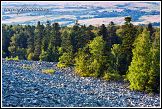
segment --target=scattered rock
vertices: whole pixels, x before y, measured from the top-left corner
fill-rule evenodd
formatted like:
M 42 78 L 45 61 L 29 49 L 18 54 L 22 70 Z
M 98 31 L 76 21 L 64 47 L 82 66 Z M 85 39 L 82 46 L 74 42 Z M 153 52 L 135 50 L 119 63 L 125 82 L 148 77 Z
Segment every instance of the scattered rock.
M 136 91 L 130 91 L 127 87 L 129 83 L 119 82 L 110 82 L 95 78 L 91 77 L 79 77 L 74 73 L 72 68 L 67 68 L 61 69 L 57 68 L 56 63 L 52 62 L 26 61 L 27 60 L 17 61 L 7 61 L 3 59 L 2 62 L 2 102 L 4 107 L 12 106 L 13 107 L 17 106 L 24 107 L 82 107 L 86 106 L 93 107 L 149 107 L 160 106 L 160 95 L 158 94 L 152 96 L 148 94 Z M 51 68 L 56 70 L 56 73 L 53 75 L 49 75 L 41 73 L 42 69 L 51 69 Z M 32 70 L 23 69 L 19 66 L 31 66 Z

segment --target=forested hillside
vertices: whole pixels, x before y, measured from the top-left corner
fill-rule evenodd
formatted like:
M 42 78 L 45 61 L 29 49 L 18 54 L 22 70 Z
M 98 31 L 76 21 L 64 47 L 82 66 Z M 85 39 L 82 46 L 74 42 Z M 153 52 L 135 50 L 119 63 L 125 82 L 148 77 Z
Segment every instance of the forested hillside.
M 126 17 L 124 24 L 120 26 L 115 24 L 115 22 L 111 22 L 108 26 L 103 24 L 99 27 L 97 27 L 90 25 L 88 27 L 84 25 L 79 25 L 77 21 L 74 26 L 70 27 L 62 27 L 57 23 L 50 23 L 48 20 L 45 26 L 39 22 L 36 26 L 24 25 L 2 25 L 2 54 L 3 58 L 10 57 L 14 57 L 18 56 L 19 59 L 39 61 L 58 62 L 57 66 L 61 68 L 63 67 L 74 66 L 76 73 L 81 76 L 92 76 L 102 78 L 106 80 L 126 80 L 130 82 L 130 89 L 143 91 L 150 92 L 154 92 L 159 93 L 160 89 L 160 29 L 153 27 L 150 23 L 146 26 L 136 26 L 131 23 L 131 17 Z

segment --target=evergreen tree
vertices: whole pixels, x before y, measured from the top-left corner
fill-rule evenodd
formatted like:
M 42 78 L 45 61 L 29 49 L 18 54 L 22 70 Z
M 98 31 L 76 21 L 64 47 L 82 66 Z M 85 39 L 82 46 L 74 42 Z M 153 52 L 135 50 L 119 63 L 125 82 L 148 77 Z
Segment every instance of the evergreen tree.
M 9 32 L 7 31 L 11 31 L 10 28 L 6 28 L 9 26 L 5 25 L 2 25 L 2 47 L 3 53 L 2 57 L 5 58 L 5 57 L 10 55 L 9 54 L 8 48 L 10 44 L 10 39 Z
M 130 25 L 132 23 L 130 23 L 132 19 L 131 17 L 125 17 L 125 25 Z
M 145 28 L 142 33 L 143 34 L 140 34 L 137 38 L 134 43 L 134 47 L 136 47 L 132 50 L 133 52 L 133 56 L 131 64 L 129 67 L 128 74 L 127 72 L 127 77 L 130 82 L 130 87 L 131 89 L 140 90 L 145 90 L 148 84 L 149 79 L 150 63 L 151 63 L 150 50 L 151 44 L 150 35 L 149 33 Z
M 108 35 L 107 44 L 109 48 L 112 48 L 112 45 L 115 44 L 121 44 L 121 40 L 120 37 L 117 36 L 116 31 L 117 29 L 114 23 L 114 22 L 111 21 L 109 25 L 108 26 Z
M 90 52 L 92 56 L 91 59 L 92 57 L 92 62 L 89 68 L 90 68 L 93 73 L 98 77 L 98 76 L 102 76 L 104 68 L 104 64 L 106 63 L 106 55 L 105 57 L 104 52 L 105 42 L 101 36 L 98 36 L 96 37 L 91 41 L 90 42 L 88 45 L 89 49 L 89 53 Z
M 114 72 L 119 73 L 119 66 L 120 54 L 121 56 L 120 51 L 120 46 L 121 48 L 120 44 L 114 44 L 112 48 L 111 47 L 111 51 L 112 57 L 110 62 L 111 64 L 111 66 L 114 71 Z
M 44 29 L 44 33 L 43 37 L 41 41 L 42 41 L 41 49 L 41 53 L 39 57 L 40 60 L 43 61 L 52 61 L 54 60 L 50 60 L 53 58 L 50 59 L 51 56 L 49 55 L 52 55 L 53 50 L 52 52 L 51 50 L 52 48 L 49 49 L 49 46 L 51 46 L 51 42 L 49 45 L 49 40 L 50 40 L 52 36 L 51 33 L 51 28 L 50 23 L 48 20 L 46 23 L 46 27 Z
M 45 33 L 42 40 L 42 51 L 47 51 L 48 47 L 48 45 L 51 33 L 50 35 L 51 31 L 51 28 L 50 23 L 51 22 L 47 21 L 46 26 L 44 31 Z
M 49 59 L 48 60 L 49 55 L 48 52 L 47 52 L 43 50 L 39 57 L 40 60 L 43 61 L 48 61 Z
M 121 75 L 125 75 L 132 60 L 132 54 L 133 44 L 136 37 L 135 34 L 136 36 L 136 29 L 132 23 L 129 21 L 131 21 L 131 17 L 126 17 L 125 20 L 125 25 L 124 25 L 118 30 L 117 31 L 118 36 L 120 37 L 122 41 L 121 48 L 121 57 L 119 61 L 120 64 L 119 69 Z
M 73 50 L 72 45 L 70 33 L 70 30 L 65 30 L 63 31 L 62 32 L 62 36 L 60 37 L 62 37 L 61 41 L 62 39 L 61 46 L 62 52 L 72 52 L 72 48 Z
M 86 42 L 85 40 L 86 44 L 90 42 L 89 41 L 94 39 L 96 36 L 93 31 L 94 30 L 94 26 L 90 25 L 89 25 L 86 30 L 85 35 L 86 33 Z
M 51 34 L 51 40 L 53 41 L 50 42 L 52 45 L 57 47 L 61 45 L 61 36 L 60 29 L 61 29 L 59 24 L 58 23 L 54 23 L 53 25 L 52 23 Z
M 80 47 L 80 42 L 78 42 L 82 40 L 80 39 L 82 39 L 80 33 L 81 35 L 81 30 L 78 23 L 76 22 L 74 26 L 72 28 L 70 36 L 71 34 L 71 40 L 73 48 L 73 54 L 75 54 L 81 46 Z
M 34 34 L 35 26 L 28 26 L 26 31 L 27 31 L 28 38 L 27 39 L 27 59 L 32 60 L 33 60 L 34 54 L 34 47 L 35 49 L 34 44 Z
M 151 23 L 150 22 L 147 26 L 147 29 L 150 33 L 150 39 L 153 40 L 154 36 L 153 32 L 154 33 L 155 32 L 154 28 L 153 28 Z
M 34 32 L 35 36 L 34 39 L 35 37 L 34 42 L 34 47 L 35 45 L 34 54 L 34 60 L 39 60 L 39 57 L 41 53 L 42 40 L 41 42 L 43 35 L 44 30 L 43 32 L 44 28 L 44 26 L 40 24 L 40 22 L 39 20 L 36 28 Z
M 73 62 L 73 56 L 72 52 L 65 52 L 59 57 L 59 61 L 57 66 L 61 68 L 64 67 L 68 67 L 66 66 L 74 65 L 72 64 Z
M 98 35 L 102 36 L 104 41 L 107 41 L 108 39 L 108 31 L 105 25 L 103 24 L 102 24 L 99 29 L 99 31 Z
M 136 26 L 137 30 L 136 35 L 137 36 L 143 32 L 144 27 L 142 26 Z
M 11 56 L 16 57 L 17 45 L 18 47 L 17 42 L 17 35 L 15 33 L 14 36 L 11 37 L 10 47 L 9 45 L 8 50 L 10 51 L 11 55 Z
M 26 59 L 26 55 L 25 57 L 26 53 L 27 43 L 26 44 L 27 40 L 27 34 L 23 31 L 21 29 L 20 33 L 13 34 L 15 35 L 11 37 L 11 40 L 10 45 L 8 49 L 11 53 L 12 56 L 14 57 L 18 56 L 20 60 L 21 59 Z
M 72 49 L 73 51 L 71 40 L 70 32 L 67 32 L 69 31 L 65 29 L 62 33 L 62 38 L 61 47 L 59 48 L 59 52 L 61 56 L 60 55 L 59 60 L 58 67 L 66 67 L 73 64 L 73 54 Z
M 87 27 L 84 25 L 79 25 L 77 21 L 73 27 L 61 27 L 57 22 L 50 26 L 50 22 L 48 20 L 45 27 L 38 22 L 37 26 L 11 25 L 2 25 L 2 54 L 4 59 L 7 56 L 15 57 L 17 56 L 21 59 L 35 60 L 48 61 L 58 61 L 58 67 L 65 67 L 74 65 L 75 70 L 79 75 L 83 76 L 87 76 L 102 77 L 107 80 L 113 79 L 114 80 L 118 80 L 122 79 L 120 75 L 126 75 L 127 80 L 129 80 L 131 89 L 140 90 L 150 92 L 160 92 L 160 28 L 155 28 L 150 24 L 145 28 L 139 25 L 135 27 L 131 22 L 131 17 L 125 17 L 125 25 L 119 26 L 115 25 L 114 22 L 110 22 L 107 29 L 104 24 L 99 27 L 95 27 L 91 25 Z
M 90 63 L 91 65 L 92 60 L 91 56 L 87 47 L 85 47 L 82 49 L 80 48 L 77 53 L 76 57 L 75 58 L 75 70 L 77 73 L 78 74 L 81 76 L 92 76 L 93 73 L 92 72 L 90 68 Z
M 52 24 L 51 32 L 50 41 L 48 47 L 48 52 L 47 50 L 48 54 L 48 58 L 49 60 L 48 61 L 58 62 L 59 56 L 59 51 L 58 50 L 61 45 L 61 38 L 60 27 L 58 23 L 53 23 L 55 24 Z
M 151 58 L 150 69 L 149 74 L 148 72 L 149 78 L 148 83 L 146 87 L 146 91 L 150 92 L 154 92 L 159 93 L 160 91 L 160 30 L 158 29 L 155 33 L 155 38 L 151 46 L 150 54 Z
M 105 42 L 102 38 L 101 36 L 98 36 L 96 37 L 91 41 L 90 42 L 87 46 L 88 47 L 84 47 L 84 48 L 79 50 L 75 59 L 75 63 L 76 67 L 75 68 L 78 73 L 79 71 L 79 74 L 89 76 L 93 76 L 98 77 L 102 75 L 103 71 L 103 66 L 105 62 L 104 52 L 103 49 L 104 51 Z
M 28 26 L 26 31 L 27 31 L 28 38 L 27 39 L 27 55 L 31 53 L 34 53 L 34 31 L 35 27 L 33 26 Z

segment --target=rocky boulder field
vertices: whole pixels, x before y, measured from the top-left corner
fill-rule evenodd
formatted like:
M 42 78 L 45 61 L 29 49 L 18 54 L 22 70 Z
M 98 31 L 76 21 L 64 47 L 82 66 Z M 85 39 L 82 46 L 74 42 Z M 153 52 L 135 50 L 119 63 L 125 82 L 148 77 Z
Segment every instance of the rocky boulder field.
M 101 79 L 97 79 L 92 77 L 80 77 L 74 73 L 73 68 L 68 68 L 60 69 L 56 67 L 57 63 L 51 62 L 27 61 L 23 60 L 19 61 L 6 61 L 4 58 L 2 61 L 2 106 L 5 107 L 151 107 L 160 106 L 160 95 L 158 94 L 151 95 L 141 92 L 136 91 L 132 91 L 128 89 L 128 83 L 120 82 L 106 81 Z M 54 69 L 56 72 L 53 74 L 48 74 L 42 73 L 42 69 Z M 23 67 L 27 65 L 29 67 Z

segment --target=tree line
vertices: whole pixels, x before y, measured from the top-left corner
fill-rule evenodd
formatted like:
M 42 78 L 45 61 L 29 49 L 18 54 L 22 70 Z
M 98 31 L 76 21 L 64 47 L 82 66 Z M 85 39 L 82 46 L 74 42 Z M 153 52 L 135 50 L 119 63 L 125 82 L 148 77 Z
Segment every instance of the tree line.
M 2 58 L 10 57 L 14 57 L 18 56 L 20 60 L 21 59 L 39 61 L 58 62 L 57 66 L 61 68 L 63 67 L 74 66 L 75 72 L 81 76 L 91 76 L 96 77 L 103 78 L 107 80 L 125 80 L 130 82 L 130 89 L 135 90 L 150 92 L 154 92 L 159 93 L 160 89 L 160 29 L 151 25 L 151 23 L 145 26 L 136 26 L 131 23 L 131 17 L 125 17 L 125 23 L 122 25 L 116 25 L 113 21 L 108 25 L 101 24 L 103 25 L 96 27 L 91 25 L 87 26 L 78 24 L 78 21 L 71 27 L 66 26 L 62 27 L 57 23 L 50 24 L 49 20 L 45 25 L 41 24 L 39 20 L 36 26 L 26 25 L 2 25 Z

